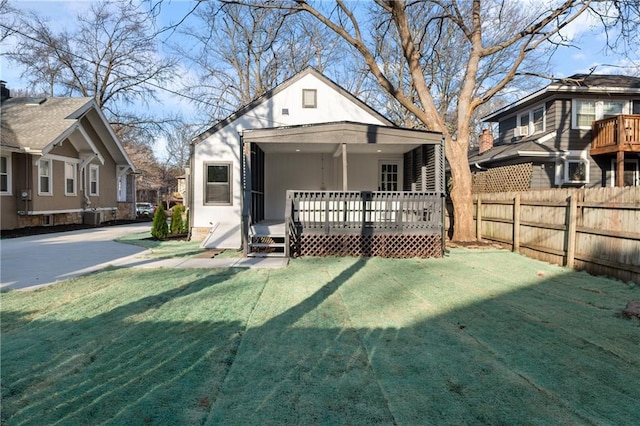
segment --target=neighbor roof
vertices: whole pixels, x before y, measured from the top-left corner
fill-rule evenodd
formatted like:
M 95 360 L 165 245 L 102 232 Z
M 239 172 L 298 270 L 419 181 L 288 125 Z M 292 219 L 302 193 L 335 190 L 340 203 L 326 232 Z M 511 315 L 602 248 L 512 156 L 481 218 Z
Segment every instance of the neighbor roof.
M 582 93 L 605 94 L 640 94 L 640 77 L 636 77 L 620 75 L 586 74 L 574 74 L 572 76 L 554 81 L 542 89 L 524 97 L 482 118 L 482 121 L 489 122 L 494 122 L 512 113 L 514 109 L 530 104 L 538 103 L 542 99 L 557 93 Z
M 11 98 L 3 101 L 0 107 L 1 122 L 0 145 L 6 147 L 39 150 L 56 141 L 69 135 L 74 129 L 79 120 L 94 102 L 92 98 Z
M 541 157 L 542 158 L 553 158 L 562 155 L 566 152 L 552 145 L 547 145 L 544 143 L 554 138 L 548 138 L 556 132 L 547 132 L 545 133 L 527 137 L 516 143 L 497 145 L 482 153 L 477 153 L 470 156 L 468 161 L 472 165 L 487 165 L 501 162 L 517 158 Z
M 366 104 L 342 87 L 318 71 L 314 68 L 309 66 L 300 72 L 246 105 L 245 105 L 201 134 L 192 139 L 192 143 L 198 143 L 205 139 L 235 120 L 249 112 L 254 108 L 277 94 L 309 74 L 313 75 L 349 99 L 356 104 L 369 112 L 385 123 L 391 126 L 395 126 L 389 119 Z

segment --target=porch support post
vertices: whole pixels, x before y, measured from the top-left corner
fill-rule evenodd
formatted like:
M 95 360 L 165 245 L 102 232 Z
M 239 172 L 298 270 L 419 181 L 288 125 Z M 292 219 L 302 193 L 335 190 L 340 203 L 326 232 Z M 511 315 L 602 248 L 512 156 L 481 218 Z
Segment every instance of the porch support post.
M 342 147 L 342 168 L 343 180 L 342 178 L 343 186 L 343 190 L 344 192 L 348 191 L 348 171 L 347 150 L 347 144 L 343 142 Z
M 620 150 L 617 152 L 616 165 L 616 187 L 623 187 L 624 185 L 624 151 Z
M 242 135 L 240 135 L 241 144 L 241 163 L 242 185 L 242 220 L 241 224 L 242 230 L 242 243 L 243 253 L 245 257 L 249 254 L 249 235 L 251 204 L 252 193 L 251 182 L 251 143 L 244 143 Z

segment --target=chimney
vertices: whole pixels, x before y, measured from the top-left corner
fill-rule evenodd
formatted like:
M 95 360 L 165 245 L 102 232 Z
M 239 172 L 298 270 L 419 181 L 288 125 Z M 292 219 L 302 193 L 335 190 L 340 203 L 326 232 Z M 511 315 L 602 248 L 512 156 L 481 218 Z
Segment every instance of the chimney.
M 492 135 L 489 131 L 488 129 L 483 129 L 482 133 L 480 137 L 479 146 L 479 152 L 480 154 L 492 148 L 494 140 Z
M 10 98 L 10 92 L 8 88 L 6 88 L 6 82 L 1 80 L 0 81 L 0 101 L 3 101 Z

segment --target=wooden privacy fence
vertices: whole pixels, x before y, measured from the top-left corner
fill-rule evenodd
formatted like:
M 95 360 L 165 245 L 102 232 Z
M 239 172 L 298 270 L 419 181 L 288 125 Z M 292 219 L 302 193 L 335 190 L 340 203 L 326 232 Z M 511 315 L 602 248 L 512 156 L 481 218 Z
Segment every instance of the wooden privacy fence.
M 536 191 L 478 194 L 474 196 L 477 238 L 511 245 L 513 250 L 533 258 L 601 275 L 613 276 L 622 280 L 640 282 L 640 187 L 625 187 L 621 188 L 557 189 Z

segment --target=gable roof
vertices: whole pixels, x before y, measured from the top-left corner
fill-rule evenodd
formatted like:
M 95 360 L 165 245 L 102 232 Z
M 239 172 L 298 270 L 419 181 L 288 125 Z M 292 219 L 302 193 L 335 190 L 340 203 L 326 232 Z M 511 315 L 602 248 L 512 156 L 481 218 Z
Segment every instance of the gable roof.
M 245 105 L 207 130 L 192 139 L 192 143 L 196 144 L 200 142 L 237 119 L 248 113 L 259 105 L 281 92 L 309 74 L 313 75 L 324 83 L 338 92 L 355 104 L 369 112 L 383 122 L 391 126 L 396 126 L 390 120 L 356 97 L 348 91 L 318 71 L 314 67 L 309 66 L 297 74 L 265 93 L 248 104 Z
M 1 121 L 0 145 L 5 147 L 41 150 L 48 145 L 66 137 L 74 130 L 77 122 L 90 107 L 93 102 L 93 98 L 11 98 L 2 102 L 0 109 Z
M 588 74 L 574 74 L 572 76 L 554 81 L 545 87 L 487 115 L 481 119 L 484 122 L 493 122 L 513 113 L 516 109 L 539 102 L 544 98 L 549 97 L 554 94 L 565 93 L 602 94 L 640 94 L 640 77 L 636 77 L 620 75 Z
M 80 120 L 94 110 L 97 115 L 99 124 L 101 122 L 112 143 L 105 143 L 105 147 L 113 158 L 119 164 L 125 164 L 135 171 L 135 167 L 114 132 L 111 126 L 94 99 L 89 97 L 75 98 L 10 98 L 2 101 L 0 108 L 0 146 L 20 150 L 27 152 L 44 153 L 53 146 L 69 137 L 77 130 L 84 133 Z

